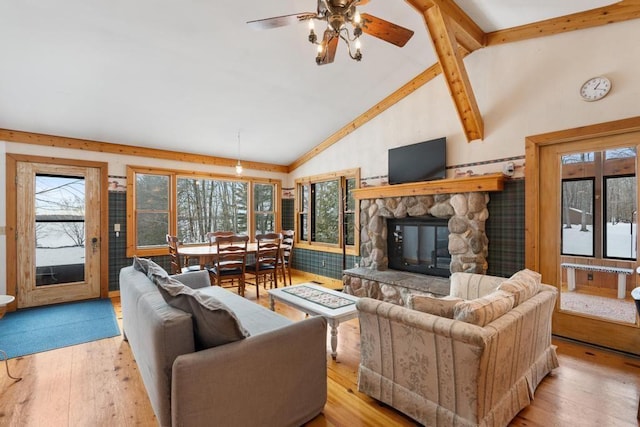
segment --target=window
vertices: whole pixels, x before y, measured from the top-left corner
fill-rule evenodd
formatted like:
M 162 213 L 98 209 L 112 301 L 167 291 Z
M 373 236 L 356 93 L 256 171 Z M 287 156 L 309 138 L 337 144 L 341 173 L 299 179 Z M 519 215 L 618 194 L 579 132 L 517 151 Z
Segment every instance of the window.
M 207 232 L 221 230 L 254 236 L 258 233 L 275 231 L 279 220 L 278 207 L 280 202 L 278 181 L 213 175 L 204 173 L 196 174 L 179 171 L 129 167 L 127 177 L 134 185 L 133 191 L 127 193 L 127 210 L 133 214 L 129 216 L 127 239 L 127 256 L 139 255 L 144 256 L 167 254 L 166 234 L 176 235 L 183 244 L 205 243 Z M 248 209 L 252 200 L 253 211 Z
M 343 244 L 355 250 L 356 240 L 357 206 L 352 194 L 359 181 L 359 171 L 355 169 L 327 175 L 300 179 L 296 181 L 297 195 L 297 230 L 298 242 L 312 246 L 320 246 L 332 248 L 342 248 Z
M 636 153 L 633 146 L 601 151 L 562 155 L 562 255 L 582 256 L 600 258 L 636 260 L 637 207 L 636 194 L 636 177 L 635 173 Z
M 594 247 L 595 243 L 594 234 L 594 180 L 590 178 L 588 179 L 562 180 L 562 217 L 563 221 L 562 240 L 562 255 L 594 256 Z
M 271 184 L 264 184 L 256 183 L 254 186 L 254 213 L 256 234 L 262 234 L 276 231 L 275 223 L 274 196 L 274 186 Z
M 135 184 L 135 214 L 136 246 L 143 248 L 166 244 L 166 235 L 169 231 L 169 227 L 171 216 L 169 199 L 170 181 L 170 177 L 166 175 L 161 175 L 140 173 L 136 175 Z
M 187 178 L 177 177 L 177 237 L 183 243 L 202 243 L 206 241 L 206 234 L 211 231 L 221 230 L 232 231 L 238 234 L 247 234 L 247 209 L 248 189 L 247 182 L 196 178 Z
M 317 242 L 335 244 L 339 244 L 340 215 L 339 215 L 341 203 L 340 196 L 340 179 L 310 184 L 311 190 L 312 205 L 311 218 L 311 240 Z
M 606 219 L 604 231 L 604 256 L 607 258 L 616 258 L 634 260 L 636 259 L 636 235 L 637 231 L 636 192 L 636 181 L 635 176 L 623 176 L 621 177 L 605 177 L 604 180 Z

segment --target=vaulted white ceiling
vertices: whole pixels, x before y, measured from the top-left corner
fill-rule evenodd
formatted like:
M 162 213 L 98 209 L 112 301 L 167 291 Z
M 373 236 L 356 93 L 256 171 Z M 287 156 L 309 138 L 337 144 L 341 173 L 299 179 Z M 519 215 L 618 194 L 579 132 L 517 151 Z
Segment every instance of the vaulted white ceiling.
M 402 49 L 367 35 L 363 36 L 363 61 L 351 61 L 341 43 L 333 64 L 315 65 L 315 48 L 307 40 L 308 29 L 304 23 L 263 31 L 251 30 L 245 21 L 301 12 L 315 12 L 317 0 L 226 0 L 204 1 L 136 0 L 60 0 L 53 2 L 37 0 L 0 0 L 0 128 L 155 148 L 288 165 L 437 61 L 422 16 L 404 0 L 371 0 L 359 10 L 416 31 L 412 39 Z M 486 33 L 590 9 L 616 2 L 600 0 L 459 0 L 455 1 Z

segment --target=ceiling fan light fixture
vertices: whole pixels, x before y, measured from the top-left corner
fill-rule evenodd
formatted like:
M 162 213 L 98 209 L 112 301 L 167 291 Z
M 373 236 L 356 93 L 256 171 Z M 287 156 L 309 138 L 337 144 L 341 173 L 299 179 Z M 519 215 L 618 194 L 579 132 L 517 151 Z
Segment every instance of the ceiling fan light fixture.
M 317 0 L 317 8 L 315 12 L 306 12 L 250 21 L 246 22 L 254 28 L 259 29 L 276 28 L 296 22 L 308 21 L 309 32 L 307 39 L 313 44 L 318 46 L 318 52 L 316 56 L 316 64 L 321 65 L 333 63 L 339 41 L 341 38 L 347 45 L 349 57 L 357 61 L 362 60 L 362 49 L 358 41 L 360 36 L 364 33 L 399 47 L 403 47 L 413 35 L 413 31 L 369 14 L 360 14 L 356 7 L 368 4 L 370 0 Z M 319 38 L 314 27 L 314 20 L 324 21 L 326 26 L 323 32 Z
M 360 13 L 356 10 L 353 17 L 353 22 L 354 26 L 360 27 L 361 22 L 361 18 Z

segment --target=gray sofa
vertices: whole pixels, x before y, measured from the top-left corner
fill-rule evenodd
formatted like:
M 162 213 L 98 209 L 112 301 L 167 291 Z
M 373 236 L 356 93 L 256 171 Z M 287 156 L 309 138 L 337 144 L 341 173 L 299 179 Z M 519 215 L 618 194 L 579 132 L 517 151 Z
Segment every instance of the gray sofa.
M 233 311 L 250 336 L 237 341 L 198 351 L 194 337 L 194 322 L 191 315 L 167 304 L 156 285 L 143 273 L 131 267 L 124 267 L 119 274 L 124 336 L 132 350 L 159 424 L 165 426 L 298 426 L 318 415 L 323 409 L 327 397 L 326 362 L 326 320 L 320 317 L 312 317 L 299 322 L 294 322 L 257 304 L 219 287 L 211 287 L 207 271 L 172 276 L 188 286 L 218 299 Z

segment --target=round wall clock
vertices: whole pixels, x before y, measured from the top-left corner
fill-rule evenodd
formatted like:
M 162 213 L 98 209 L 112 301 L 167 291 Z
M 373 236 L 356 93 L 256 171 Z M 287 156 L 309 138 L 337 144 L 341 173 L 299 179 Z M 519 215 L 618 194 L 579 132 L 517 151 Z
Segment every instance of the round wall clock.
M 590 79 L 583 83 L 580 89 L 580 94 L 583 100 L 588 101 L 596 101 L 601 99 L 607 95 L 610 91 L 612 86 L 610 81 L 607 77 L 598 76 Z

